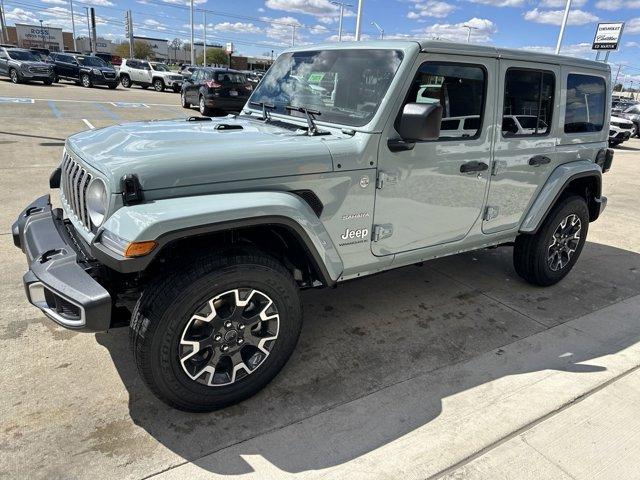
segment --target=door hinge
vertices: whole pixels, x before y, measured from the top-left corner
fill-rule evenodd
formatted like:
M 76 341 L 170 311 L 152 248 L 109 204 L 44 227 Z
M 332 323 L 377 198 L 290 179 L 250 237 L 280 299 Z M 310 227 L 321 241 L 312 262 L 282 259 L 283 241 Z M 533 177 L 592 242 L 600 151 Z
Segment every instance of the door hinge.
M 381 224 L 379 225 L 374 225 L 373 228 L 372 241 L 377 242 L 388 237 L 392 236 L 393 232 L 393 224 Z
M 484 221 L 489 221 L 497 217 L 499 213 L 499 207 L 495 206 L 487 206 L 484 213 L 483 218 Z
M 398 180 L 398 174 L 390 174 L 382 171 L 378 173 L 376 181 L 376 188 L 381 189 L 387 185 L 393 185 L 397 184 Z

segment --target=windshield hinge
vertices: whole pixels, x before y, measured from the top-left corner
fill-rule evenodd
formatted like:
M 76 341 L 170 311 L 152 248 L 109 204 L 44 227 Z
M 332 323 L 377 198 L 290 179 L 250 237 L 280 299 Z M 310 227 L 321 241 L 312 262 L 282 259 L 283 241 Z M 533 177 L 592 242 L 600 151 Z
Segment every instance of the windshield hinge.
M 382 224 L 373 226 L 372 241 L 377 242 L 388 237 L 392 236 L 393 232 L 393 224 Z
M 397 184 L 398 180 L 398 174 L 390 174 L 385 172 L 379 171 L 376 181 L 376 188 L 381 189 L 385 186 L 389 185 L 393 185 Z

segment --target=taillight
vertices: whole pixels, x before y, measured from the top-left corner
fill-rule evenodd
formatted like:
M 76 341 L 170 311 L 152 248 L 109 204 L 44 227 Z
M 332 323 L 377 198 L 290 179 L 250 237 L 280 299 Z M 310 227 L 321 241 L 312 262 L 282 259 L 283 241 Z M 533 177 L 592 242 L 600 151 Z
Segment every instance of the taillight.
M 253 86 L 250 84 L 245 84 L 244 87 L 246 90 L 251 91 L 253 90 Z
M 205 84 L 208 88 L 210 88 L 216 89 L 222 87 L 222 85 L 218 83 L 214 80 L 212 80 L 205 82 Z

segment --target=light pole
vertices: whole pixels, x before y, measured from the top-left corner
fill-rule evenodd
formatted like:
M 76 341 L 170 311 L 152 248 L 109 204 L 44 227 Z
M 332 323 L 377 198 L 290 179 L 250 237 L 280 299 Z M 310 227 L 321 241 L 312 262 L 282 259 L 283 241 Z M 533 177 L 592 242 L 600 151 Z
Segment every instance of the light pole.
M 206 10 L 203 10 L 203 66 L 206 67 L 207 65 L 207 59 L 206 57 L 207 53 L 207 49 L 206 28 L 207 28 L 206 21 Z
M 73 0 L 69 0 L 70 5 L 70 9 L 72 26 L 73 43 L 73 47 L 74 51 L 77 51 L 76 36 L 73 5 Z
M 297 26 L 295 25 L 291 25 L 292 27 L 292 36 L 291 45 L 294 46 L 295 46 L 296 30 Z
M 371 25 L 372 25 L 376 27 L 376 28 L 380 34 L 380 39 L 383 40 L 384 38 L 384 30 L 377 22 L 373 21 L 372 20 Z
M 6 32 L 5 11 L 4 4 L 2 0 L 0 0 L 0 29 L 2 30 L 1 34 L 0 39 L 3 43 L 9 43 L 8 35 Z
M 195 65 L 195 57 L 194 34 L 194 0 L 190 0 L 190 15 L 191 37 L 190 61 L 190 65 Z
M 363 6 L 364 0 L 358 0 L 358 6 L 356 24 L 355 40 L 360 42 L 361 38 L 362 16 L 363 10 Z
M 42 39 L 42 48 L 45 48 L 45 38 L 43 26 L 43 20 L 39 20 L 41 28 L 41 31 L 40 31 Z
M 566 3 L 564 15 L 559 34 L 555 53 L 558 54 L 560 53 L 562 43 L 565 29 L 567 22 L 570 10 L 571 4 L 571 0 L 567 0 Z
M 88 33 L 89 49 L 91 53 L 93 51 L 92 40 L 91 28 L 90 24 L 89 13 L 89 7 L 84 7 L 86 12 L 87 25 Z
M 346 7 L 350 7 L 354 6 L 352 4 L 348 4 L 336 1 L 331 1 L 332 4 L 339 6 L 340 10 L 339 24 L 339 28 L 338 41 L 341 42 L 342 40 L 343 20 L 344 12 L 344 8 Z
M 470 25 L 464 23 L 463 28 L 468 28 L 466 44 L 467 43 L 470 43 L 470 39 L 471 33 L 472 30 L 476 30 L 480 29 L 478 27 L 474 27 Z

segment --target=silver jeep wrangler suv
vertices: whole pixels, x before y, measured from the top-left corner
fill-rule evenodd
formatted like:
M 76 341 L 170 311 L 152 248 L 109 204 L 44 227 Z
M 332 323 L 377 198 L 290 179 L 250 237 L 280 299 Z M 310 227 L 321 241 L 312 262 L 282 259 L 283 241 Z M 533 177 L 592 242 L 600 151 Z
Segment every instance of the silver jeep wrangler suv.
M 303 321 L 299 289 L 335 286 L 346 280 L 465 251 L 500 245 L 512 245 L 515 268 L 520 277 L 537 286 L 553 285 L 569 273 L 583 250 L 590 222 L 596 221 L 606 204 L 600 180 L 612 163 L 612 151 L 607 148 L 611 84 L 609 65 L 575 58 L 529 53 L 486 47 L 429 41 L 388 41 L 333 44 L 291 49 L 280 56 L 237 116 L 123 124 L 74 135 L 67 140 L 60 166 L 51 174 L 51 188 L 60 188 L 60 208 L 54 208 L 46 195 L 26 207 L 13 225 L 14 243 L 26 253 L 29 268 L 23 279 L 29 301 L 58 324 L 71 329 L 99 331 L 128 323 L 133 354 L 141 377 L 159 398 L 177 408 L 195 411 L 211 410 L 243 400 L 265 386 L 282 368 L 295 347 Z M 525 126 L 512 124 L 519 116 L 528 118 Z

